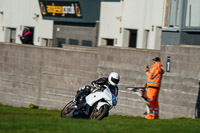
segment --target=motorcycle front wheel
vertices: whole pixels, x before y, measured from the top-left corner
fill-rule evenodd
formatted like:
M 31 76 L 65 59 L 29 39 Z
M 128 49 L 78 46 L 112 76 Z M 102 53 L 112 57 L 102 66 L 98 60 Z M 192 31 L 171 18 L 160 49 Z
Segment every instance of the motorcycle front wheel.
M 101 120 L 108 115 L 109 108 L 110 107 L 106 104 L 102 106 L 98 111 L 97 106 L 98 105 L 95 106 L 92 112 L 93 113 L 91 113 L 89 118 L 92 120 Z
M 61 113 L 61 117 L 66 118 L 72 118 L 73 116 L 73 112 L 74 114 L 75 109 L 68 108 L 71 107 L 69 106 L 76 104 L 72 101 L 70 102 L 62 109 Z

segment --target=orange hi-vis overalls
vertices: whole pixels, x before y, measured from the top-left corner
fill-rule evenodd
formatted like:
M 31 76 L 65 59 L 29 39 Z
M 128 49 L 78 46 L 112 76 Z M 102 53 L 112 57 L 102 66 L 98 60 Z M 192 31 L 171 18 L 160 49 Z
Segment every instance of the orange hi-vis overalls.
M 160 67 L 162 67 L 162 63 L 160 62 L 156 62 L 152 67 L 152 69 L 151 70 L 146 72 L 147 78 L 147 100 L 149 104 L 149 112 L 145 118 L 148 119 L 158 119 L 159 117 L 159 108 L 158 97 L 161 84 L 162 76 L 164 72 L 164 70 Z

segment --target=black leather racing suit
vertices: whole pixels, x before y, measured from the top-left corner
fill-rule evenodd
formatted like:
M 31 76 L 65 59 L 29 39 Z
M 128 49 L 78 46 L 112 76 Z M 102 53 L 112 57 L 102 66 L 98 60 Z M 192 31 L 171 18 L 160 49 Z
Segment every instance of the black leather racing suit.
M 90 83 L 94 86 L 96 86 L 102 88 L 104 87 L 104 85 L 108 86 L 108 87 L 113 95 L 118 96 L 118 86 L 114 86 L 109 83 L 108 78 L 103 77 L 95 81 L 93 81 Z
M 110 84 L 109 85 L 108 78 L 102 77 L 104 78 L 101 78 L 97 80 L 91 82 L 91 84 L 95 87 L 97 87 L 101 89 L 99 90 L 103 90 L 107 87 L 104 86 L 106 86 L 110 89 L 111 93 L 117 97 L 118 95 L 118 86 L 114 86 Z M 88 85 L 87 85 L 82 89 L 77 91 L 77 95 L 76 96 L 75 101 L 78 101 L 80 97 L 85 95 L 85 94 L 87 95 L 91 93 L 94 88 Z M 85 106 L 85 98 L 83 101 L 79 101 L 78 109 L 79 109 Z

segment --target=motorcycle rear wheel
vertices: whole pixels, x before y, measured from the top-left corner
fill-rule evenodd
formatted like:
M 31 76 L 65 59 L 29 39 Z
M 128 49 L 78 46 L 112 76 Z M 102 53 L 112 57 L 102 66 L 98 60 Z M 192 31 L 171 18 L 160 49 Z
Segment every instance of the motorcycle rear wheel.
M 72 118 L 73 116 L 73 112 L 74 114 L 75 109 L 69 109 L 69 106 L 75 104 L 73 103 L 75 102 L 71 101 L 62 109 L 61 113 L 61 117 L 66 118 Z
M 97 109 L 97 105 L 95 106 L 92 112 L 93 113 L 91 113 L 89 118 L 92 120 L 101 120 L 108 115 L 109 107 L 106 103 L 105 105 L 103 105 L 98 111 Z

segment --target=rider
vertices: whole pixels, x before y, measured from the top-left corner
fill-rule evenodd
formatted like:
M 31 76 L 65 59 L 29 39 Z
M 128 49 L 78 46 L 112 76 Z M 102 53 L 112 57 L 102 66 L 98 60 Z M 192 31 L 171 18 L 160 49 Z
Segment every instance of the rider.
M 120 80 L 120 75 L 118 73 L 114 72 L 110 73 L 110 74 L 108 78 L 104 77 L 101 78 L 95 81 L 92 81 L 91 84 L 96 87 L 103 88 L 105 87 L 103 86 L 107 86 L 110 90 L 113 95 L 117 96 L 118 94 L 118 86 L 117 86 Z
M 118 93 L 118 86 L 117 86 L 120 80 L 120 76 L 119 74 L 115 72 L 111 72 L 109 76 L 107 77 L 109 78 L 103 77 L 97 80 L 91 82 L 91 83 L 94 87 L 94 88 L 88 85 L 84 86 L 84 87 L 79 89 L 77 92 L 76 100 L 75 101 L 79 99 L 80 95 L 79 94 L 83 93 L 87 94 L 91 93 L 94 89 L 95 88 L 99 88 L 100 90 L 104 90 L 106 87 L 107 86 L 110 90 L 113 95 L 117 97 Z M 81 108 L 83 107 L 83 104 L 82 104 L 78 107 Z

